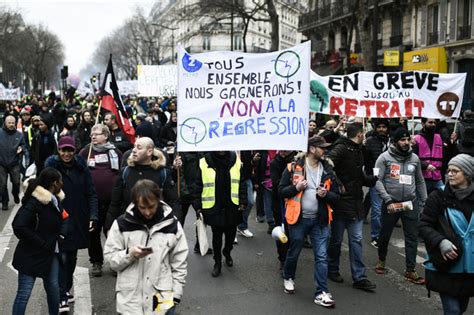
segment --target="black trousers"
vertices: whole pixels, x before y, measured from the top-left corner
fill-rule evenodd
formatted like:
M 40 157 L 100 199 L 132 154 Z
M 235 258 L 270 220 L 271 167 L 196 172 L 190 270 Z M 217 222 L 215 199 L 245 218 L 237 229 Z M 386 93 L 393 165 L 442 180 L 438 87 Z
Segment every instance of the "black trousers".
M 97 226 L 95 230 L 89 233 L 89 243 L 88 252 L 90 260 L 90 263 L 94 264 L 95 263 L 102 265 L 104 260 L 103 254 L 103 250 L 101 240 L 101 232 L 104 226 L 108 208 L 109 206 L 109 202 L 105 202 L 99 201 L 98 206 L 98 219 Z M 104 234 L 106 237 L 106 232 L 104 228 Z
M 214 251 L 214 260 L 216 264 L 221 264 L 222 260 L 222 254 L 229 257 L 233 247 L 233 243 L 236 235 L 236 231 L 237 227 L 235 226 L 224 226 L 226 227 L 211 226 L 212 232 L 212 243 Z M 222 238 L 225 234 L 225 239 L 224 248 L 221 255 L 222 243 Z
M 59 275 L 60 297 L 61 302 L 68 299 L 66 293 L 70 291 L 73 285 L 73 275 L 76 267 L 77 259 L 77 250 L 70 251 L 64 251 L 60 252 L 60 268 Z

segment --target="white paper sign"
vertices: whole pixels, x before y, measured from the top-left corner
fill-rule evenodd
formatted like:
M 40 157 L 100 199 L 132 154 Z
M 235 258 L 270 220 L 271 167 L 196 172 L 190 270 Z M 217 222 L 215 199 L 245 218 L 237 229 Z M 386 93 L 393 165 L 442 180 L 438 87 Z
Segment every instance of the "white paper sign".
M 466 73 L 457 73 L 451 74 L 412 71 L 408 72 L 361 72 L 345 75 L 320 76 L 312 71 L 310 84 L 311 96 L 310 111 L 333 115 L 342 115 L 362 117 L 377 117 L 381 118 L 400 117 L 421 117 L 445 119 L 449 117 L 459 117 L 462 105 L 464 86 L 466 78 Z
M 140 96 L 176 96 L 177 86 L 177 65 L 164 65 L 160 66 L 156 65 L 138 65 L 138 91 Z
M 14 100 L 19 100 L 21 97 L 21 92 L 19 88 L 13 89 L 9 89 L 5 88 L 1 89 L 0 87 L 0 100 L 9 100 L 13 101 Z
M 310 41 L 296 46 L 285 50 L 262 54 L 251 54 L 235 52 L 214 52 L 191 55 L 181 48 L 179 50 L 178 65 L 178 102 L 179 106 L 178 121 L 178 151 L 197 151 L 277 149 L 282 150 L 307 150 L 309 98 Z

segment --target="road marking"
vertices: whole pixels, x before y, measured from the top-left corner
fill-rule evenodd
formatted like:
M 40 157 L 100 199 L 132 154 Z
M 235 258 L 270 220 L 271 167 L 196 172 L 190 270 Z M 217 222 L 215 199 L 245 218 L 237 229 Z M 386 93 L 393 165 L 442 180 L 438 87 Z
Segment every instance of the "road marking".
M 74 314 L 92 314 L 91 291 L 90 285 L 89 272 L 88 268 L 81 267 L 77 266 L 75 270 L 74 277 L 74 294 L 75 298 L 74 309 Z
M 19 205 L 15 205 L 11 211 L 9 212 L 9 216 L 5 225 L 1 233 L 0 234 L 0 262 L 3 262 L 4 257 L 6 253 L 10 248 L 9 246 L 11 239 L 13 235 L 12 222 L 19 208 Z
M 403 252 L 398 252 L 398 254 L 404 257 L 405 257 L 405 252 L 404 254 L 405 248 L 405 241 L 401 239 L 396 238 L 392 238 L 390 241 L 390 244 L 398 248 L 403 249 Z M 423 263 L 426 259 L 425 258 L 418 255 L 416 257 L 416 263 L 420 264 L 424 267 Z M 424 253 L 422 254 L 426 254 L 426 250 L 421 248 L 418 248 L 418 251 Z

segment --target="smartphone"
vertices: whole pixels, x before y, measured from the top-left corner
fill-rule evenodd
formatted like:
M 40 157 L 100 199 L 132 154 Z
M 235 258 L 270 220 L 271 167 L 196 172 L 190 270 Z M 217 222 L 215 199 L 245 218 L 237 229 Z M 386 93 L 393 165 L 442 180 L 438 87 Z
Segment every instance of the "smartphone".
M 142 251 L 148 252 L 152 253 L 150 252 L 153 252 L 152 247 L 144 247 L 143 246 Z

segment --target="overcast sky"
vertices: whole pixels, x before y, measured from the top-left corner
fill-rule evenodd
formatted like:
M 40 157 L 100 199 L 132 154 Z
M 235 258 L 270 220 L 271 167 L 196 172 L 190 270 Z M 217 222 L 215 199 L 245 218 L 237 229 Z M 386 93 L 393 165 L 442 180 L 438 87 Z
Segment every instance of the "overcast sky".
M 87 65 L 99 41 L 113 30 L 122 24 L 125 19 L 132 16 L 137 5 L 142 6 L 147 14 L 155 1 L 151 0 L 0 0 L 0 4 L 5 4 L 9 7 L 20 10 L 27 24 L 41 24 L 46 25 L 48 29 L 59 37 L 65 47 L 65 64 L 69 66 L 69 73 L 78 74 L 81 69 Z

